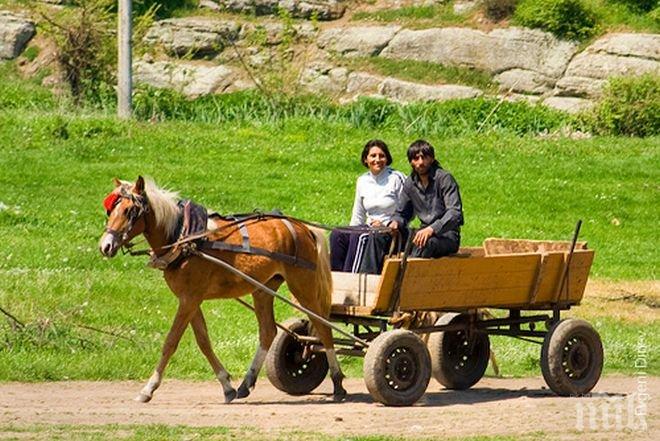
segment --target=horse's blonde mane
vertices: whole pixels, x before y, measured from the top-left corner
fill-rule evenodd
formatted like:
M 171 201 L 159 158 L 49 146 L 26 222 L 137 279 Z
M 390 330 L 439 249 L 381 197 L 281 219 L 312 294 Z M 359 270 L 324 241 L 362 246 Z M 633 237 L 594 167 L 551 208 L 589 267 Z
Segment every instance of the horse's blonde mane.
M 158 187 L 152 179 L 148 178 L 145 181 L 145 190 L 150 206 L 153 211 L 156 221 L 157 226 L 161 226 L 165 229 L 168 236 L 172 235 L 177 225 L 179 209 L 177 204 L 179 199 L 179 193 Z

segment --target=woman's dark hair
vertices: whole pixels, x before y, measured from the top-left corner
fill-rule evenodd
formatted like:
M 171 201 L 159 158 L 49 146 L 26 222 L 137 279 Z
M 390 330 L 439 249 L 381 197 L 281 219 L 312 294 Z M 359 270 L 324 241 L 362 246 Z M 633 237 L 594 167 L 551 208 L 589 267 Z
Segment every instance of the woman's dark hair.
M 407 151 L 407 158 L 410 163 L 416 156 L 421 155 L 426 157 L 430 157 L 434 159 L 434 164 L 439 165 L 438 161 L 435 158 L 435 153 L 434 148 L 431 144 L 424 140 L 419 139 L 411 143 Z
M 368 168 L 366 162 L 369 152 L 372 147 L 377 147 L 381 149 L 384 153 L 386 157 L 386 165 L 390 165 L 392 162 L 392 157 L 388 147 L 384 141 L 377 139 L 372 139 L 366 143 L 363 149 L 361 156 L 361 161 L 364 166 Z

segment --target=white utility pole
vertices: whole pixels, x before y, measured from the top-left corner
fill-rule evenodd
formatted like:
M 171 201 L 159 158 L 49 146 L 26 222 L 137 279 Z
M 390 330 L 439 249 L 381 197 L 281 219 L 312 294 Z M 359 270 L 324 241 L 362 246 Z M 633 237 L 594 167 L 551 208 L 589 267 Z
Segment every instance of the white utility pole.
M 118 33 L 118 87 L 117 91 L 118 99 L 118 118 L 127 119 L 131 117 L 132 111 L 132 48 L 131 44 L 132 36 L 132 22 L 131 18 L 132 12 L 132 0 L 119 0 Z

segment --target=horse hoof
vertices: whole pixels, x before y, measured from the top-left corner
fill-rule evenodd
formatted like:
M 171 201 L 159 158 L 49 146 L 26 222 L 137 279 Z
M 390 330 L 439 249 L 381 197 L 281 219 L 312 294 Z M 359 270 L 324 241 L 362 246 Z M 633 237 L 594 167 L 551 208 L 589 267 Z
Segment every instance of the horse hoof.
M 134 401 L 138 402 L 145 403 L 149 402 L 152 398 L 152 396 L 147 395 L 143 393 L 139 393 L 134 399 Z
M 225 395 L 225 404 L 229 404 L 230 403 L 236 398 L 237 394 L 236 390 L 232 389 L 228 392 L 225 392 L 224 397 Z
M 347 393 L 345 389 L 342 388 L 342 389 L 333 393 L 333 401 L 338 402 L 344 401 L 346 398 Z
M 250 389 L 244 385 L 242 384 L 241 384 L 238 389 L 236 397 L 240 399 L 249 396 L 250 392 Z

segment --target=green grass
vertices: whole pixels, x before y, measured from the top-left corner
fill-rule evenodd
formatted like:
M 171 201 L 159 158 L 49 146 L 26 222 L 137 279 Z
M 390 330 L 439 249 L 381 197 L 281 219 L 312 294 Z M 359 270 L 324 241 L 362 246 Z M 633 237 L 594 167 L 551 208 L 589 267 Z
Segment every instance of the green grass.
M 357 12 L 352 15 L 351 19 L 354 21 L 373 21 L 389 23 L 395 22 L 409 28 L 428 27 L 460 25 L 465 23 L 467 19 L 464 15 L 454 14 L 452 1 L 445 4 L 426 6 L 404 6 L 400 8 L 390 8 L 369 12 Z
M 273 440 L 286 441 L 290 440 L 301 441 L 405 441 L 409 440 L 422 441 L 430 441 L 435 438 L 416 437 L 343 435 L 339 436 L 332 436 L 315 432 L 288 431 L 266 432 L 247 428 L 171 426 L 158 424 L 132 425 L 53 425 L 42 424 L 32 426 L 22 427 L 12 425 L 0 426 L 0 435 L 13 436 L 17 439 L 53 439 L 84 440 L 89 441 L 110 439 L 135 440 L 144 441 L 206 439 L 217 441 L 241 440 L 246 441 Z M 446 441 L 510 441 L 543 440 L 548 438 L 542 433 L 535 433 L 512 436 L 486 436 L 446 437 Z
M 145 259 L 120 256 L 110 260 L 101 258 L 96 248 L 105 222 L 101 201 L 112 188 L 111 177 L 135 179 L 138 174 L 154 176 L 157 182 L 222 213 L 278 208 L 291 215 L 328 224 L 345 224 L 349 218 L 356 176 L 364 171 L 357 158 L 365 141 L 378 136 L 390 143 L 396 169 L 408 170 L 403 154 L 408 143 L 419 136 L 428 137 L 436 147 L 440 161 L 459 181 L 465 206 L 464 245 L 477 245 L 490 236 L 569 240 L 576 219 L 584 219 L 582 236 L 597 252 L 592 275 L 604 279 L 656 279 L 659 161 L 658 136 L 643 139 L 598 137 L 589 140 L 543 139 L 533 136 L 535 124 L 556 117 L 517 107 L 502 107 L 487 131 L 477 134 L 473 128 L 489 112 L 484 103 L 407 106 L 368 102 L 341 111 L 317 102 L 314 112 L 297 107 L 263 110 L 252 115 L 248 105 L 223 121 L 221 110 L 204 123 L 205 113 L 196 114 L 192 103 L 180 117 L 198 121 L 120 122 L 110 115 L 85 111 L 76 113 L 34 84 L 2 80 L 0 115 L 0 305 L 26 325 L 12 328 L 10 320 L 0 320 L 0 380 L 145 379 L 153 368 L 177 304 L 158 271 L 144 268 Z M 243 374 L 257 345 L 256 322 L 251 313 L 234 302 L 210 302 L 204 306 L 214 346 L 226 367 L 237 377 Z M 635 345 L 642 329 L 658 336 L 658 321 L 645 325 L 595 318 L 594 323 L 606 342 L 606 372 L 634 372 Z M 538 346 L 511 340 L 493 340 L 502 371 L 508 375 L 538 375 Z M 166 373 L 171 378 L 211 379 L 210 369 L 188 332 Z M 341 362 L 349 375 L 361 376 L 361 360 L 348 358 Z M 278 304 L 276 318 L 285 320 L 293 311 Z M 658 374 L 658 362 L 653 362 L 652 373 Z
M 492 81 L 492 76 L 486 72 L 474 69 L 450 66 L 445 66 L 427 62 L 410 60 L 396 60 L 378 57 L 361 57 L 344 60 L 346 65 L 353 71 L 365 71 L 386 76 L 392 76 L 400 79 L 432 84 L 460 84 L 474 87 L 491 92 L 497 92 L 497 87 Z

